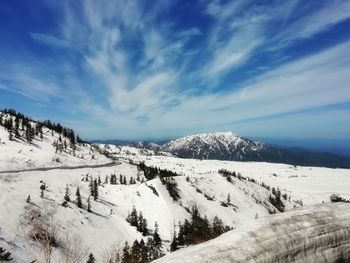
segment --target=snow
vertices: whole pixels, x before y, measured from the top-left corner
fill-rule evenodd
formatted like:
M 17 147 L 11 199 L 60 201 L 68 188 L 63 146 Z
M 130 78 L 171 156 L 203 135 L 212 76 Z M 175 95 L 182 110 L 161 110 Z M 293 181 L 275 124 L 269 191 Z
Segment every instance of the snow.
M 276 218 L 284 218 L 282 214 L 270 216 L 268 211 L 275 208 L 268 202 L 269 192 L 258 184 L 236 178 L 231 183 L 218 173 L 218 169 L 227 169 L 275 187 L 291 195 L 291 201 L 285 200 L 286 210 L 290 211 L 290 215 L 297 215 L 303 211 L 295 208 L 300 206 L 298 200 L 302 199 L 306 210 L 310 212 L 313 206 L 325 202 L 325 207 L 334 207 L 329 205 L 329 195 L 336 193 L 349 200 L 350 170 L 293 166 L 282 164 L 205 160 L 182 159 L 169 156 L 157 156 L 153 150 L 137 149 L 132 147 L 97 144 L 92 147 L 88 145 L 79 145 L 75 156 L 71 153 L 56 153 L 52 143 L 59 135 L 44 129 L 44 140 L 37 139 L 31 144 L 21 141 L 9 141 L 7 132 L 0 125 L 0 245 L 10 250 L 14 256 L 14 262 L 30 262 L 34 258 L 22 231 L 29 226 L 23 222 L 23 215 L 31 209 L 44 214 L 46 210 L 54 211 L 54 219 L 60 229 L 59 239 L 63 240 L 66 236 L 80 236 L 83 246 L 101 262 L 107 249 L 116 244 L 122 247 L 125 241 L 130 242 L 143 236 L 125 221 L 133 206 L 147 219 L 149 228 L 152 232 L 156 221 L 159 226 L 159 230 L 164 246 L 164 252 L 168 252 L 170 240 L 176 224 L 191 216 L 186 210 L 196 203 L 202 215 L 207 215 L 210 221 L 215 216 L 222 218 L 223 222 L 236 229 L 220 238 L 239 244 L 238 238 L 246 232 L 241 226 L 245 225 L 252 231 L 260 227 L 266 226 Z M 174 202 L 165 187 L 158 178 L 143 183 L 139 182 L 133 185 L 121 185 L 101 184 L 98 201 L 92 201 L 93 214 L 79 208 L 71 201 L 66 209 L 62 205 L 65 187 L 68 183 L 71 194 L 71 199 L 75 200 L 75 190 L 79 186 L 85 207 L 89 193 L 89 183 L 83 180 L 87 174 L 104 182 L 106 176 L 113 174 L 126 176 L 128 183 L 131 176 L 144 176 L 133 163 L 144 162 L 148 165 L 170 170 L 182 175 L 175 178 L 179 188 L 181 198 L 178 202 Z M 119 161 L 113 165 L 102 167 L 86 167 L 68 170 L 63 168 L 97 164 L 109 164 L 112 160 L 104 156 L 104 151 Z M 3 171 L 51 167 L 58 169 L 43 171 L 37 170 L 12 173 Z M 48 186 L 44 199 L 40 197 L 40 181 L 44 181 Z M 61 262 L 62 252 L 60 247 L 55 249 L 53 262 Z M 225 201 L 230 193 L 232 205 L 225 207 L 220 204 Z M 31 204 L 26 203 L 27 195 L 31 195 Z M 213 243 L 214 250 L 220 246 Z M 184 250 L 184 257 L 190 253 Z M 198 249 L 199 259 L 202 252 Z M 214 200 L 207 200 L 209 195 Z M 347 207 L 339 205 L 343 210 Z M 58 157 L 61 162 L 55 162 Z
M 295 209 L 285 213 L 266 217 L 241 225 L 236 229 L 208 242 L 176 251 L 154 262 L 161 263 L 193 263 L 208 262 L 215 263 L 248 262 L 348 262 L 350 259 L 350 204 L 321 204 L 299 209 Z
M 8 133 L 3 126 L 0 126 L 0 157 L 1 155 L 0 167 L 0 171 L 11 170 L 50 167 L 58 167 L 67 166 L 84 165 L 101 164 L 111 162 L 111 160 L 100 154 L 93 149 L 88 145 L 78 144 L 74 157 L 73 152 L 70 148 L 65 152 L 59 153 L 61 152 L 56 153 L 53 145 L 54 141 L 59 139 L 59 135 L 54 132 L 52 137 L 52 131 L 43 127 L 43 140 L 39 139 L 36 137 L 30 145 L 22 139 L 15 138 L 10 141 Z

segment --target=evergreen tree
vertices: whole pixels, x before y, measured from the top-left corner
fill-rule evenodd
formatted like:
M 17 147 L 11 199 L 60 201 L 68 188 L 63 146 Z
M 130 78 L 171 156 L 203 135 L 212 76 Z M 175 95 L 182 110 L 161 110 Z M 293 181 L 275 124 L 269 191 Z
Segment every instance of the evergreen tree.
M 9 140 L 12 141 L 13 139 L 13 134 L 11 130 L 9 132 Z
M 79 187 L 77 187 L 76 194 L 77 202 L 77 206 L 80 208 L 82 208 L 82 202 L 80 192 Z
M 230 193 L 228 193 L 227 198 L 227 203 L 230 204 L 231 204 L 231 198 Z
M 123 247 L 123 252 L 122 263 L 129 263 L 131 258 L 130 252 L 130 248 L 127 241 L 126 243 L 125 241 L 124 249 Z
M 92 178 L 92 176 L 90 176 L 89 185 L 90 195 L 93 196 L 94 196 L 94 182 Z
M 159 258 L 161 256 L 161 252 L 162 242 L 160 237 L 158 233 L 159 230 L 157 222 L 155 224 L 155 230 L 153 235 L 153 239 L 154 259 Z
M 94 201 L 97 201 L 98 197 L 98 183 L 96 179 L 95 178 L 93 185 L 93 193 Z
M 143 236 L 147 236 L 149 233 L 147 224 L 147 220 L 144 218 L 142 222 L 141 231 Z
M 91 207 L 90 195 L 87 200 L 88 206 L 87 205 L 87 210 L 88 212 L 92 212 Z
M 88 258 L 87 263 L 96 263 L 96 261 L 92 253 L 90 253 Z
M 170 251 L 172 252 L 177 250 L 178 248 L 176 233 L 175 229 L 174 231 L 172 241 L 170 247 Z
M 29 194 L 26 200 L 26 203 L 30 203 L 31 202 L 31 198 Z
M 130 224 L 133 226 L 138 227 L 138 218 L 137 211 L 135 207 L 134 205 L 131 213 L 130 216 Z
M 141 256 L 141 248 L 139 243 L 138 240 L 135 240 L 131 249 L 131 261 L 134 262 L 140 262 Z
M 148 252 L 147 247 L 143 239 L 141 239 L 140 244 L 140 251 L 141 253 L 140 258 L 141 256 L 140 261 L 141 262 L 149 262 L 148 259 Z
M 70 193 L 68 184 L 67 183 L 65 190 L 65 194 L 64 199 L 66 202 L 70 202 L 71 201 L 70 198 Z
M 6 251 L 7 250 L 2 247 L 0 247 L 0 262 L 7 262 L 12 260 L 11 255 L 11 253 L 10 252 L 6 252 Z
M 137 219 L 137 230 L 140 232 L 142 232 L 143 229 L 142 228 L 144 219 L 142 213 L 143 212 L 139 212 L 139 215 Z

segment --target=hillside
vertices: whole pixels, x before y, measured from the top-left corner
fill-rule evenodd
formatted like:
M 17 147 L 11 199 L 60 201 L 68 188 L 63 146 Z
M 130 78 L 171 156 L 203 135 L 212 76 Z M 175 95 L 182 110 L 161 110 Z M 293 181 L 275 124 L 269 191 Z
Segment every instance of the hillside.
M 1 171 L 55 167 L 93 165 L 110 163 L 112 160 L 101 154 L 90 144 L 76 141 L 72 144 L 69 137 L 64 135 L 63 128 L 61 133 L 45 126 L 43 123 L 32 120 L 27 117 L 17 118 L 12 114 L 0 112 L 0 152 L 1 160 L 0 167 Z M 11 122 L 12 129 L 6 128 L 5 122 Z M 33 131 L 29 136 L 27 130 L 29 126 Z M 26 119 L 28 124 L 22 125 Z
M 350 204 L 323 204 L 306 208 L 298 209 L 268 218 L 259 219 L 244 225 L 211 241 L 177 251 L 156 261 L 158 263 L 196 263 L 209 262 L 213 263 L 252 262 L 350 262 L 350 256 L 349 250 L 350 242 Z

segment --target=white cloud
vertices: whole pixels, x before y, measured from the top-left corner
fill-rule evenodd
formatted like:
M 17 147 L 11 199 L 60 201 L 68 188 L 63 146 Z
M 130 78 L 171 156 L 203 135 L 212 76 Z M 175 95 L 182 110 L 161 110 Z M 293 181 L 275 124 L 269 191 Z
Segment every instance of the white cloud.
M 68 42 L 53 36 L 47 34 L 39 33 L 30 33 L 30 36 L 36 41 L 52 47 L 63 48 L 68 48 L 69 46 Z

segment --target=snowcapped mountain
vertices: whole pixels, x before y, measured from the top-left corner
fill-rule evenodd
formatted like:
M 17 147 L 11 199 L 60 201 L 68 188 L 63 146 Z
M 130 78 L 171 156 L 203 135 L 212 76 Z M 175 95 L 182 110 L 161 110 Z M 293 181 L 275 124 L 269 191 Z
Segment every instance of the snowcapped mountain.
M 177 139 L 164 144 L 161 148 L 164 151 L 172 152 L 178 156 L 186 158 L 207 159 L 241 160 L 261 161 L 265 161 L 269 160 L 269 156 L 272 155 L 280 156 L 282 152 L 265 144 L 259 142 L 255 142 L 240 136 L 232 132 L 217 132 L 213 133 L 192 135 Z
M 250 140 L 232 132 L 216 132 L 210 133 L 192 135 L 173 140 L 163 145 L 158 145 L 153 143 L 143 142 L 136 142 L 131 145 L 134 147 L 148 149 L 158 152 L 168 152 L 182 158 L 209 159 L 243 161 L 257 161 L 279 163 L 284 163 L 296 165 L 316 166 L 335 167 L 350 167 L 350 159 L 332 154 L 328 153 L 315 153 L 307 151 L 291 151 L 260 142 Z

